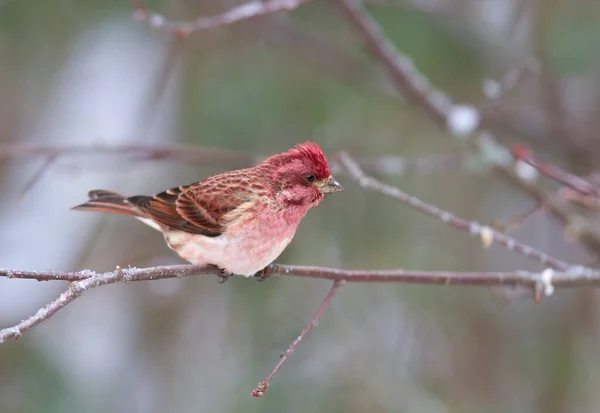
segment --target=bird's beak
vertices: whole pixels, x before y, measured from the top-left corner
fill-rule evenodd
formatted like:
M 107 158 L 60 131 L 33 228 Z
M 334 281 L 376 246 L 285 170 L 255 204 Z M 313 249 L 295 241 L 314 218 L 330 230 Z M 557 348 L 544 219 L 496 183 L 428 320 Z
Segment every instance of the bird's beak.
M 337 182 L 334 178 L 330 176 L 330 177 L 317 183 L 318 188 L 321 193 L 326 194 L 334 193 L 342 191 L 344 189 L 339 182 Z

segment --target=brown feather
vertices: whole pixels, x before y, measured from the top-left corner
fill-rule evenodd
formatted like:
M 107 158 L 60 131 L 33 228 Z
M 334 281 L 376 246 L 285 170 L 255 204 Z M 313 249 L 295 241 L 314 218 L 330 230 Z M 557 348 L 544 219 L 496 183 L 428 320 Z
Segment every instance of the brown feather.
M 225 230 L 224 216 L 228 213 L 251 199 L 252 192 L 248 189 L 232 183 L 240 180 L 232 177 L 230 183 L 228 174 L 217 175 L 220 179 L 211 178 L 191 185 L 173 188 L 153 196 L 136 196 L 127 198 L 127 201 L 158 223 L 169 228 L 191 233 L 214 237 L 221 235 Z M 223 186 L 223 182 L 228 182 L 227 187 Z
M 88 193 L 89 200 L 85 203 L 71 208 L 74 210 L 79 210 L 103 212 L 137 217 L 141 216 L 138 211 L 136 211 L 123 195 L 113 192 L 104 190 L 93 190 Z
M 125 197 L 117 193 L 105 190 L 93 190 L 88 193 L 89 201 L 72 209 L 111 213 L 151 219 L 160 225 L 172 229 L 179 230 L 189 233 L 215 237 L 220 235 L 224 232 L 226 224 L 223 219 L 226 214 L 251 199 L 252 192 L 247 185 L 239 185 L 240 179 L 239 174 L 225 173 L 191 185 L 172 188 L 153 196 L 147 196 L 141 195 L 129 197 Z

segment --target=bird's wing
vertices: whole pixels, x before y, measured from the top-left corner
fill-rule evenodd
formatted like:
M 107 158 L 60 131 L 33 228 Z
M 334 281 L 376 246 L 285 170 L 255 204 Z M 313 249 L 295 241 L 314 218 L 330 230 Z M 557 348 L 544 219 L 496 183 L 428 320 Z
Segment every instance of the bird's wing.
M 223 218 L 226 214 L 253 199 L 253 193 L 247 186 L 222 184 L 211 179 L 190 185 L 173 188 L 153 196 L 136 196 L 128 198 L 127 201 L 133 204 L 158 223 L 169 228 L 191 233 L 214 237 L 221 235 L 224 231 L 224 225 Z

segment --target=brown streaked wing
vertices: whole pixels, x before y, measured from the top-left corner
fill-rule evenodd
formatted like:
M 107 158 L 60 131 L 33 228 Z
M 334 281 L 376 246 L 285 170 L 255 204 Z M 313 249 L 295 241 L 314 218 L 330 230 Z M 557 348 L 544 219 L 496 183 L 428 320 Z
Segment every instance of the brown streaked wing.
M 231 186 L 225 191 L 221 191 L 222 187 L 219 182 L 209 178 L 210 179 L 194 184 L 170 189 L 152 197 L 138 196 L 127 199 L 141 209 L 157 222 L 170 228 L 190 233 L 214 237 L 221 235 L 224 230 L 223 216 L 243 203 L 251 200 L 251 191 L 242 186 L 238 187 Z
M 253 192 L 247 182 L 239 177 L 236 171 L 225 174 L 219 175 L 189 186 L 183 195 L 178 198 L 176 202 L 177 208 L 181 215 L 187 220 L 191 222 L 206 223 L 206 225 L 224 225 L 223 218 L 225 215 L 234 210 L 244 203 L 251 201 L 253 197 Z

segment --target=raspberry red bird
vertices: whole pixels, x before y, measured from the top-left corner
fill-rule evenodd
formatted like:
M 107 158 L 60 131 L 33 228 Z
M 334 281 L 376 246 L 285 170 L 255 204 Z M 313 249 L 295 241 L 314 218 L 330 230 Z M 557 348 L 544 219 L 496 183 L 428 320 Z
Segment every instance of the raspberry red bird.
M 317 206 L 327 194 L 343 191 L 342 187 L 332 176 L 324 153 L 316 143 L 304 142 L 284 153 L 271 156 L 254 167 L 231 171 L 209 177 L 199 182 L 170 189 L 153 196 L 140 195 L 127 197 L 111 191 L 95 190 L 88 192 L 89 200 L 73 209 L 104 212 L 132 216 L 163 233 L 166 242 L 181 258 L 195 265 L 214 265 L 220 268 L 225 275 L 232 274 L 251 276 L 262 270 L 277 258 L 291 241 L 300 222 L 310 208 Z

